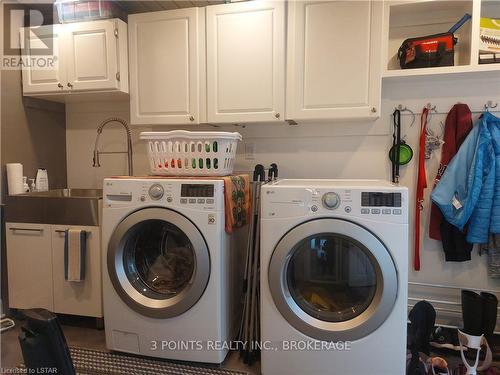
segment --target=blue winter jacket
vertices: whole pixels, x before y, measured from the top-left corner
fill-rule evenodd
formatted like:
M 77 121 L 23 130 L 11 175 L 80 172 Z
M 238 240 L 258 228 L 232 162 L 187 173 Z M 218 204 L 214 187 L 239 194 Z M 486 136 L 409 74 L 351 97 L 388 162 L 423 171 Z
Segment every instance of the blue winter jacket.
M 447 221 L 462 230 L 468 222 L 467 236 L 466 240 L 471 243 L 488 243 L 488 233 L 500 233 L 500 119 L 486 111 L 478 124 L 473 128 L 448 166 L 444 174 L 435 188 L 431 195 L 432 200 L 437 204 Z

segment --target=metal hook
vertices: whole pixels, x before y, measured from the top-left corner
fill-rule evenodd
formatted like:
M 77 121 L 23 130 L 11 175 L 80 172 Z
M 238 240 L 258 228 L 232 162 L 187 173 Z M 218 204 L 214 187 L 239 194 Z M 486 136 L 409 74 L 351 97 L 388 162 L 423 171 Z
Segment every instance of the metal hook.
M 426 107 L 429 111 L 429 115 L 427 119 L 427 124 L 430 124 L 431 121 L 433 116 L 433 111 L 436 115 L 438 112 L 435 104 L 433 107 L 432 104 L 430 102 L 426 104 L 425 109 Z
M 427 103 L 425 107 L 431 111 L 432 112 L 438 113 L 437 112 L 437 110 L 436 105 L 432 106 L 433 105 L 429 102 L 430 103 Z
M 416 116 L 414 112 L 410 109 L 405 106 L 404 105 L 404 108 L 402 104 L 400 104 L 396 107 L 399 111 L 403 112 L 407 112 L 411 114 L 412 116 L 412 121 L 410 125 L 409 126 L 410 129 L 414 124 L 416 120 Z
M 493 101 L 489 100 L 484 106 L 484 110 L 487 111 L 489 111 L 489 109 L 493 109 L 498 107 L 498 102 L 496 102 L 493 106 Z

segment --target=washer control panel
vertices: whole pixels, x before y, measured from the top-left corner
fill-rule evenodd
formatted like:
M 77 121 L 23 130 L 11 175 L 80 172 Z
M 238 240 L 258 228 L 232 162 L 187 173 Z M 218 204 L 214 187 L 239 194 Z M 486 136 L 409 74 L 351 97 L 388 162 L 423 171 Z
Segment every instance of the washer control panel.
M 103 196 L 106 207 L 114 207 L 135 204 L 152 204 L 169 207 L 187 208 L 199 210 L 222 210 L 224 207 L 224 184 L 222 180 L 209 180 L 181 179 L 177 180 L 171 179 L 144 179 L 140 178 L 122 179 L 117 179 L 112 178 L 105 179 Z

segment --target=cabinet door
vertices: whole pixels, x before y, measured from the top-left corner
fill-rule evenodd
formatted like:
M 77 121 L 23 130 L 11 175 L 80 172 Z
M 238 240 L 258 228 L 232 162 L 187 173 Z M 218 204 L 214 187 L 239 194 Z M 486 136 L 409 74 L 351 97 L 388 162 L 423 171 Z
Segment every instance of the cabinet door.
M 64 46 L 67 57 L 67 81 L 64 85 L 73 90 L 94 90 L 117 89 L 119 81 L 118 78 L 117 36 L 115 36 L 115 22 L 111 20 L 84 22 L 64 25 L 66 32 L 66 37 Z
M 66 63 L 64 54 L 62 53 L 63 35 L 63 30 L 61 25 L 51 25 L 47 26 L 42 26 L 35 29 L 27 28 L 21 29 L 21 41 L 24 41 L 24 47 L 21 55 L 29 61 L 34 61 L 38 55 L 40 63 L 28 64 L 22 69 L 23 91 L 24 94 L 62 92 L 66 87 Z M 53 52 L 49 55 L 39 55 L 37 50 L 42 51 L 51 47 Z M 51 67 L 39 64 L 44 62 L 50 63 Z
M 54 225 L 52 227 L 52 252 L 53 274 L 54 306 L 54 312 L 68 314 L 97 317 L 102 317 L 102 295 L 101 258 L 100 235 L 99 227 L 73 227 Z M 65 230 L 69 228 L 79 229 L 87 231 L 87 243 L 85 265 L 85 277 L 83 281 L 79 282 L 69 282 L 65 280 L 64 250 L 65 236 Z
M 200 81 L 199 77 L 201 56 L 204 53 L 200 36 L 200 13 L 205 12 L 197 8 L 190 8 L 167 11 L 138 14 L 129 16 L 129 57 L 130 79 L 131 122 L 135 124 L 190 124 L 199 123 Z
M 382 1 L 294 1 L 289 3 L 289 19 L 287 74 L 287 119 L 320 119 L 377 118 L 380 111 L 381 83 L 381 69 L 382 5 Z
M 283 120 L 285 84 L 284 80 L 285 60 L 284 1 L 257 1 L 208 6 L 206 10 L 207 34 L 207 116 L 209 122 L 243 122 Z
M 50 225 L 17 223 L 6 223 L 6 235 L 9 307 L 12 308 L 24 309 L 33 308 L 45 308 L 53 312 L 52 262 L 52 257 Z

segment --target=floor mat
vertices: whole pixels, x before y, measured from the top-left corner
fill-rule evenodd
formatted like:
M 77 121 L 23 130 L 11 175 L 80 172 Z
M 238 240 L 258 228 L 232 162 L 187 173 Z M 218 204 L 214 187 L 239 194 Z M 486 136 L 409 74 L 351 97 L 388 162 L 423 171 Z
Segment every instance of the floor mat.
M 174 375 L 248 375 L 248 372 L 227 369 L 210 367 L 206 365 L 187 364 L 157 359 L 146 358 L 118 353 L 112 353 L 105 351 L 80 348 L 70 347 L 71 356 L 77 373 L 77 375 Z

